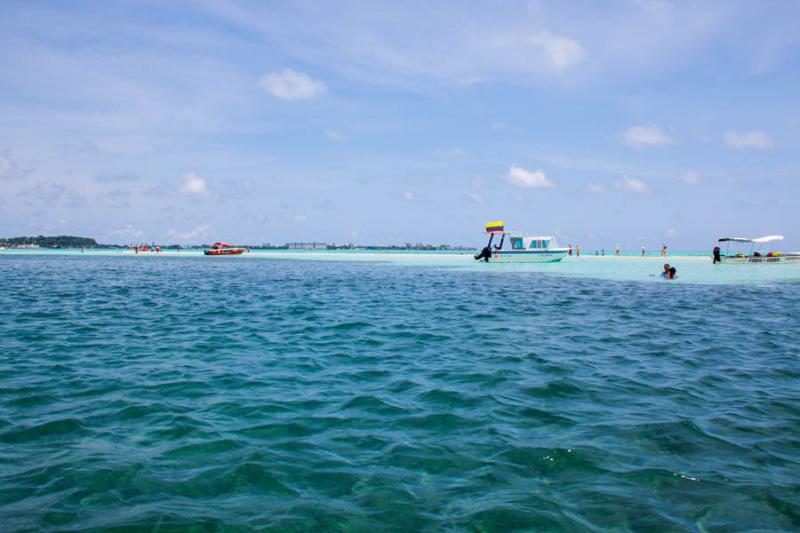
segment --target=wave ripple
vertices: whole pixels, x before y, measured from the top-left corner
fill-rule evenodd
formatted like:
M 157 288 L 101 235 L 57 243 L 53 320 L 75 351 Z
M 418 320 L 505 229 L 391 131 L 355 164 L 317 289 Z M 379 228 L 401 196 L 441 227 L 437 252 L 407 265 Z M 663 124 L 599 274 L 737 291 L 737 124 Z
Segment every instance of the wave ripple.
M 421 266 L 259 260 L 210 261 L 205 258 L 18 256 L 0 256 L 0 339 L 0 522 L 6 531 L 158 530 L 419 531 L 602 530 L 800 530 L 800 323 L 799 284 L 718 287 L 686 284 L 643 284 L 555 277 L 520 270 L 494 273 Z

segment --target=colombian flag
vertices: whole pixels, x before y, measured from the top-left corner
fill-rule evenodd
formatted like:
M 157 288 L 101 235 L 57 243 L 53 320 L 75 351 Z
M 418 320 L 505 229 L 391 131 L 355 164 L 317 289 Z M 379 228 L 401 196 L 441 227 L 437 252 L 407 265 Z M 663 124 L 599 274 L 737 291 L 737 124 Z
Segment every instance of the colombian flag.
M 504 221 L 493 221 L 485 224 L 485 229 L 487 233 L 498 232 L 504 232 Z

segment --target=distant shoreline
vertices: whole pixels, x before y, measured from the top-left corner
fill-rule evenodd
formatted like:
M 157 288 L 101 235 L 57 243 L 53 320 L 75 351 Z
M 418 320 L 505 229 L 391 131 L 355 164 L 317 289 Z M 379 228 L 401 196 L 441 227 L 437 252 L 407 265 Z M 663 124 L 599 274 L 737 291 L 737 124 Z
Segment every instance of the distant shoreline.
M 383 248 L 357 248 L 347 249 L 313 250 L 291 250 L 283 248 L 251 248 L 249 252 L 240 257 L 254 256 L 297 257 L 340 257 L 349 255 L 358 256 L 390 257 L 399 255 L 428 257 L 433 255 L 450 256 L 471 256 L 477 248 L 453 248 L 442 250 Z M 199 247 L 175 249 L 163 249 L 159 252 L 136 252 L 128 247 L 112 248 L 87 248 L 82 251 L 80 248 L 43 248 L 8 248 L 0 251 L 3 255 L 19 254 L 34 255 L 124 255 L 148 257 L 153 256 L 178 257 L 202 256 L 203 248 Z M 563 261 L 602 260 L 653 260 L 688 259 L 706 259 L 711 257 L 708 251 L 678 251 L 663 258 L 659 253 L 641 256 L 640 252 L 630 252 L 617 256 L 613 254 L 599 255 L 582 253 L 580 257 L 574 255 L 565 257 Z

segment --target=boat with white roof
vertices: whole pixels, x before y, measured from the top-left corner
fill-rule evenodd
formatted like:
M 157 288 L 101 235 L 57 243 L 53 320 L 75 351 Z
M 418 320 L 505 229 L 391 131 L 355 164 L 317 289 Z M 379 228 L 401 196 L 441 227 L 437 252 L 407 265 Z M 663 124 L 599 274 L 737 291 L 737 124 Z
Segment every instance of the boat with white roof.
M 800 252 L 783 252 L 774 250 L 775 244 L 783 240 L 785 236 L 779 235 L 770 235 L 758 238 L 736 237 L 723 237 L 718 239 L 718 243 L 725 243 L 726 249 L 723 254 L 719 246 L 715 247 L 713 256 L 715 263 L 719 262 L 723 264 L 758 264 L 781 263 L 795 263 L 800 264 Z
M 495 221 L 485 224 L 485 230 L 490 236 L 488 243 L 475 257 L 476 260 L 499 263 L 531 263 L 554 262 L 562 260 L 568 253 L 568 248 L 559 246 L 554 236 L 546 235 L 527 235 L 520 231 L 506 231 L 504 221 Z M 498 244 L 492 245 L 497 234 L 501 236 Z

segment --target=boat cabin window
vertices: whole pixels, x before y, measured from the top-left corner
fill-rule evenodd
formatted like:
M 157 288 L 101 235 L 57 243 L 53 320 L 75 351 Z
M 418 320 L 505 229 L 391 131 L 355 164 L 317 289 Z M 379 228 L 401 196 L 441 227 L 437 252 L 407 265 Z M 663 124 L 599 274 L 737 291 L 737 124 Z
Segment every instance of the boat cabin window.
M 550 240 L 543 240 L 541 246 L 543 248 L 549 248 L 550 242 Z
M 548 240 L 531 240 L 530 243 L 529 248 L 532 249 L 545 249 L 549 247 L 550 241 Z
M 518 237 L 512 237 L 511 240 L 511 245 L 512 249 L 523 249 L 523 245 L 522 238 Z

